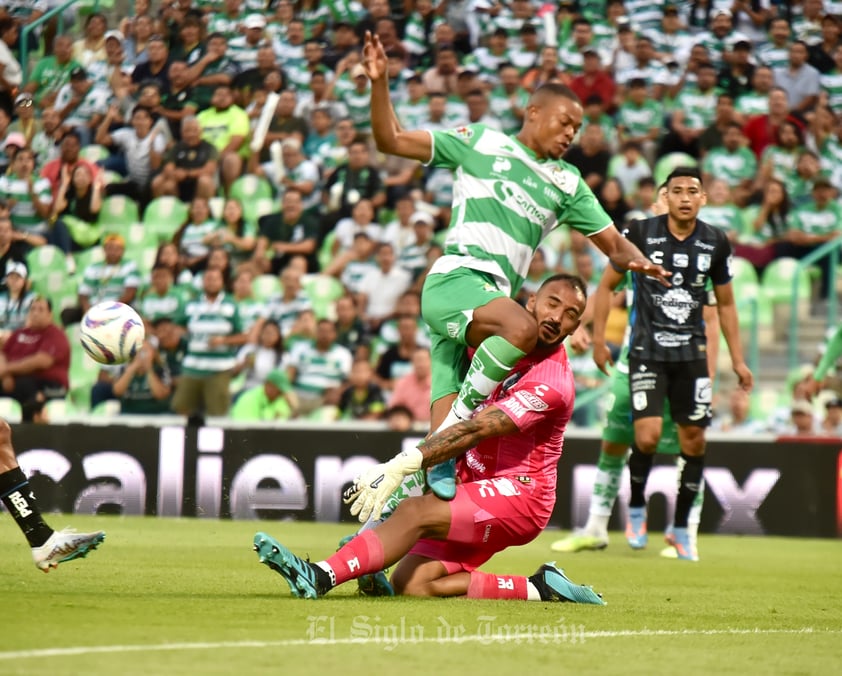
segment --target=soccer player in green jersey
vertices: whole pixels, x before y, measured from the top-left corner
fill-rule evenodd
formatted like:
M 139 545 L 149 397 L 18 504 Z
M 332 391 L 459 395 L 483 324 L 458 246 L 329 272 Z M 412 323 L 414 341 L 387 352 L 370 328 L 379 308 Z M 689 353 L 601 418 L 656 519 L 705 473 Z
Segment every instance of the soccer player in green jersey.
M 584 111 L 576 96 L 564 85 L 550 84 L 537 88 L 528 101 L 521 130 L 511 137 L 477 123 L 445 132 L 402 129 L 390 101 L 385 51 L 377 36 L 366 35 L 362 64 L 371 83 L 371 126 L 379 151 L 455 170 L 453 214 L 444 253 L 427 276 L 422 295 L 422 315 L 433 331 L 433 373 L 431 431 L 438 431 L 467 418 L 506 376 L 516 362 L 535 347 L 538 329 L 535 319 L 513 299 L 526 276 L 530 260 L 545 235 L 563 223 L 590 237 L 618 268 L 634 270 L 667 281 L 664 269 L 646 259 L 637 248 L 624 240 L 575 168 L 561 160 L 581 125 Z M 431 487 L 438 496 L 449 499 L 456 493 L 452 467 L 441 468 L 441 481 L 435 467 L 429 478 Z M 544 406 L 539 393 L 527 406 Z M 466 346 L 477 348 L 472 360 L 468 362 Z

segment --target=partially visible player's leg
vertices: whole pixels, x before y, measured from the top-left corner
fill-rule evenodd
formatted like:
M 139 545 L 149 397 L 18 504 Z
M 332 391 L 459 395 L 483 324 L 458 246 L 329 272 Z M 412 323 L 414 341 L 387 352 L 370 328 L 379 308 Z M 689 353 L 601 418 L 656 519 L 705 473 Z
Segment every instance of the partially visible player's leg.
M 104 532 L 78 533 L 71 530 L 56 532 L 43 520 L 34 495 L 26 476 L 18 465 L 12 443 L 11 428 L 5 420 L 0 419 L 0 499 L 14 519 L 32 548 L 33 558 L 38 568 L 46 572 L 60 563 L 85 556 L 90 549 L 94 549 L 104 540 Z
M 334 554 L 325 560 L 312 564 L 299 558 L 266 533 L 256 533 L 253 546 L 261 561 L 283 576 L 287 580 L 294 595 L 307 598 L 322 596 L 335 586 L 364 575 L 378 572 L 400 560 L 421 537 L 444 538 L 449 530 L 451 514 L 450 504 L 430 494 L 420 497 L 407 499 L 400 503 L 389 519 L 370 530 L 365 531 L 345 544 Z
M 477 348 L 466 373 L 460 373 L 461 382 L 455 399 L 443 420 L 437 415 L 431 416 L 431 431 L 438 432 L 470 417 L 476 409 L 506 377 L 517 362 L 534 348 L 537 337 L 537 328 L 533 315 L 498 289 L 495 278 L 485 273 L 468 269 L 458 269 L 450 273 L 431 275 L 426 279 L 422 296 L 422 315 L 435 333 L 462 345 L 473 345 Z M 451 462 L 430 470 L 428 481 L 432 490 L 443 499 L 451 499 L 455 493 L 455 473 Z M 433 377 L 435 381 L 437 360 L 433 359 Z M 452 392 L 437 391 L 440 397 Z
M 607 527 L 619 489 L 622 472 L 625 465 L 629 447 L 635 441 L 631 424 L 630 398 L 628 374 L 618 369 L 613 374 L 605 425 L 603 429 L 601 449 L 590 502 L 588 519 L 584 527 L 552 544 L 551 550 L 566 553 L 588 550 L 604 549 L 608 543 Z

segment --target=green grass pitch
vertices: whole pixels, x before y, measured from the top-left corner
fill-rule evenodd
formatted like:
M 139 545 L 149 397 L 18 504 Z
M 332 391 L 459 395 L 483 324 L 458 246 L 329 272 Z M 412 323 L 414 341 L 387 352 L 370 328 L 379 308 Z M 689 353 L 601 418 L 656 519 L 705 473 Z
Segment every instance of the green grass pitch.
M 3 576 L 0 675 L 269 674 L 320 676 L 326 674 L 525 674 L 591 673 L 606 674 L 836 674 L 842 661 L 842 541 L 701 536 L 699 564 L 660 559 L 661 542 L 653 536 L 645 552 L 632 552 L 616 532 L 608 550 L 567 555 L 557 561 L 574 581 L 591 584 L 607 599 L 607 607 L 525 602 L 470 601 L 462 599 L 370 599 L 356 596 L 353 582 L 314 602 L 291 598 L 285 581 L 259 562 L 251 547 L 254 531 L 266 530 L 294 550 L 317 560 L 330 554 L 349 526 L 282 522 L 247 522 L 49 515 L 53 527 L 107 530 L 106 543 L 85 559 L 66 563 L 45 576 L 33 566 L 27 544 L 7 514 L 0 521 L 0 568 Z M 530 574 L 542 563 L 555 558 L 548 545 L 560 532 L 550 530 L 528 546 L 503 552 L 483 569 L 496 572 Z

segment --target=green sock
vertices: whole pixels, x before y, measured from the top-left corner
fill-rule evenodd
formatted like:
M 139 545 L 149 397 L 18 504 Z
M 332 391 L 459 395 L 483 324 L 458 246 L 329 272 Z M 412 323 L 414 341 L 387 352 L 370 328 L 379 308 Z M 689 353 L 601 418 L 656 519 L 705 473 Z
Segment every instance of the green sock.
M 604 452 L 600 453 L 590 504 L 588 521 L 584 530 L 593 535 L 600 536 L 607 534 L 607 526 L 619 491 L 622 472 L 626 463 L 626 456 L 613 456 Z
M 469 369 L 453 407 L 455 414 L 461 419 L 469 419 L 478 406 L 483 402 L 506 377 L 515 365 L 526 354 L 500 336 L 490 336 L 481 343 L 474 354 Z

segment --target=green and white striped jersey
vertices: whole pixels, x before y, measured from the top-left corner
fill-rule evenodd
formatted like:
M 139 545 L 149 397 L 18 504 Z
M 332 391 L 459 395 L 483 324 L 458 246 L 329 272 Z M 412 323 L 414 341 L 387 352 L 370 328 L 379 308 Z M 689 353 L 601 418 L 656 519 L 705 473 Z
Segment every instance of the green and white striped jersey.
M 183 361 L 183 374 L 194 376 L 204 376 L 222 372 L 233 368 L 236 363 L 237 346 L 224 346 L 211 347 L 209 343 L 211 338 L 232 336 L 242 332 L 242 326 L 237 303 L 232 296 L 221 292 L 213 302 L 204 295 L 197 299 L 187 303 L 184 317 L 188 335 L 187 352 Z
M 814 202 L 797 208 L 788 215 L 788 223 L 791 228 L 812 235 L 822 236 L 839 232 L 842 228 L 842 208 L 836 201 L 831 201 L 825 208 L 819 209 Z
M 739 147 L 734 153 L 730 152 L 724 147 L 715 147 L 705 157 L 702 163 L 702 170 L 714 177 L 724 179 L 732 188 L 739 185 L 743 180 L 755 178 L 757 170 L 757 163 L 755 154 L 746 147 Z
M 754 91 L 739 95 L 735 102 L 735 111 L 747 117 L 768 114 L 768 94 L 761 94 Z
M 313 309 L 312 302 L 303 290 L 298 293 L 294 299 L 287 301 L 279 294 L 272 297 L 266 302 L 266 317 L 279 324 L 281 328 L 282 335 L 289 336 L 296 321 L 302 312 L 308 311 Z
M 173 286 L 162 295 L 157 294 L 151 287 L 145 289 L 139 294 L 140 298 L 134 304 L 140 315 L 151 322 L 163 317 L 169 318 L 178 323 L 183 315 L 188 296 L 183 289 Z
M 209 219 L 203 223 L 191 223 L 187 225 L 182 233 L 180 244 L 180 250 L 189 257 L 202 257 L 207 256 L 210 252 L 210 245 L 204 242 L 206 237 L 222 229 L 222 227 L 217 221 Z
M 489 110 L 501 122 L 503 134 L 513 134 L 518 132 L 522 125 L 522 119 L 515 116 L 510 98 L 511 97 L 502 86 L 497 86 L 490 92 L 489 99 Z M 529 97 L 529 93 L 526 89 L 519 87 L 514 94 L 519 108 L 525 110 Z
M 788 43 L 781 47 L 777 47 L 773 43 L 769 43 L 757 49 L 756 57 L 760 63 L 774 69 L 779 68 L 787 68 L 789 65 L 789 56 L 790 44 Z
M 828 103 L 832 110 L 837 113 L 842 111 L 842 72 L 836 69 L 831 72 L 820 76 L 820 81 L 822 89 L 828 93 Z
M 104 301 L 118 301 L 127 288 L 136 288 L 140 286 L 141 280 L 135 261 L 124 259 L 114 265 L 104 262 L 94 263 L 86 268 L 83 278 L 78 290 L 79 295 L 86 296 L 92 305 Z
M 533 152 L 516 139 L 477 123 L 443 132 L 431 131 L 433 150 L 429 165 L 455 170 L 452 217 L 443 255 L 433 266 L 431 273 L 445 273 L 460 267 L 480 270 L 495 276 L 500 290 L 512 296 L 518 292 L 526 276 L 533 254 L 546 235 L 560 225 L 566 224 L 588 237 L 612 226 L 611 218 L 603 210 L 575 167 L 561 160 L 538 160 Z
M 45 234 L 49 228 L 46 220 L 37 214 L 30 194 L 28 181 L 20 178 L 13 174 L 0 176 L 0 198 L 7 200 L 14 200 L 14 205 L 11 209 L 11 220 L 14 228 L 19 231 L 29 233 Z M 52 193 L 50 183 L 47 179 L 33 176 L 33 191 L 41 203 L 50 203 L 52 199 Z
M 338 344 L 334 344 L 324 352 L 317 350 L 314 344 L 308 341 L 303 341 L 295 344 L 290 351 L 289 364 L 296 369 L 295 388 L 304 392 L 321 395 L 328 389 L 340 386 L 350 374 L 353 357 L 348 349 Z

